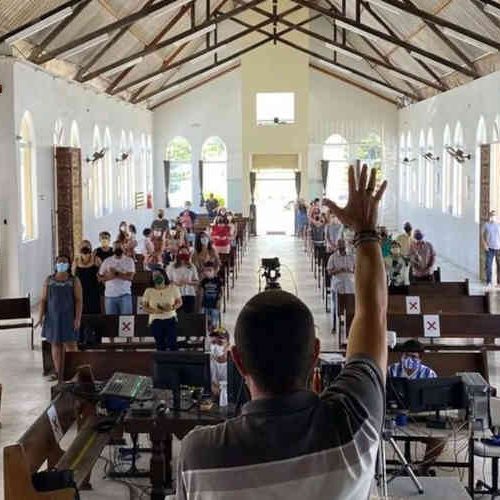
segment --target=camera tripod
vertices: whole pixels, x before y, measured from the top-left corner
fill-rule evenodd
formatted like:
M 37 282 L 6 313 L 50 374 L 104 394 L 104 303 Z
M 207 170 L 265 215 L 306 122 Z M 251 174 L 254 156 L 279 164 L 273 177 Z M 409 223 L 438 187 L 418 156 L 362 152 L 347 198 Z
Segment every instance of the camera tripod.
M 386 499 L 388 496 L 388 484 L 394 479 L 403 473 L 407 474 L 414 484 L 419 494 L 423 494 L 424 490 L 410 464 L 397 444 L 393 436 L 392 430 L 386 425 L 388 421 L 386 421 L 383 430 L 378 452 L 378 458 L 376 478 L 381 497 Z M 386 443 L 390 444 L 398 459 L 401 464 L 401 468 L 393 474 L 391 478 L 388 479 L 387 475 L 386 460 Z

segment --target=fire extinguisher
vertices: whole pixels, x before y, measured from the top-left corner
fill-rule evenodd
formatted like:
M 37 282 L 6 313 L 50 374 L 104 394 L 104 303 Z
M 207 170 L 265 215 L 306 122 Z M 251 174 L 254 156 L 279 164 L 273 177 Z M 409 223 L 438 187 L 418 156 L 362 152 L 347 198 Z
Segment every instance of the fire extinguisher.
M 153 208 L 153 202 L 152 193 L 148 193 L 146 202 L 148 210 Z

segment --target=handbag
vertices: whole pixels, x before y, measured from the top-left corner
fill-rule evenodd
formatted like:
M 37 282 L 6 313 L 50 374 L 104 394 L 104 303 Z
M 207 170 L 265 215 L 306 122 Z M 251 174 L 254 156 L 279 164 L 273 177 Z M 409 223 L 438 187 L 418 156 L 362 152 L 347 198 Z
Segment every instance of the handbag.
M 32 483 L 36 491 L 41 492 L 49 492 L 69 488 L 73 488 L 75 491 L 75 500 L 80 500 L 78 489 L 74 479 L 74 475 L 73 470 L 49 470 L 45 471 L 37 472 L 32 475 Z

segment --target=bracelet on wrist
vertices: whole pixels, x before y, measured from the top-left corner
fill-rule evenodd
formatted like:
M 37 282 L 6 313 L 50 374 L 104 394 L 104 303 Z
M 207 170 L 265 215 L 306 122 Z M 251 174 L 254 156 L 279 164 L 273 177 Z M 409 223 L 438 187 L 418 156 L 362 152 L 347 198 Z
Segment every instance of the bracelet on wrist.
M 358 248 L 361 244 L 369 242 L 375 242 L 379 243 L 380 239 L 379 234 L 374 230 L 370 230 L 368 231 L 360 231 L 354 235 L 353 243 L 355 248 Z

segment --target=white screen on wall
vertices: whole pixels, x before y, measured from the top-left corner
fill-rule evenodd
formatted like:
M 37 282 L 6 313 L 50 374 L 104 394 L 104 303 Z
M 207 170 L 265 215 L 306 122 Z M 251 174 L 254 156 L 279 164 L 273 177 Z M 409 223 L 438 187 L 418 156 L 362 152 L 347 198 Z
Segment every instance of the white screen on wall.
M 265 92 L 256 94 L 256 107 L 257 125 L 272 125 L 280 123 L 290 124 L 295 122 L 295 94 L 292 92 Z

